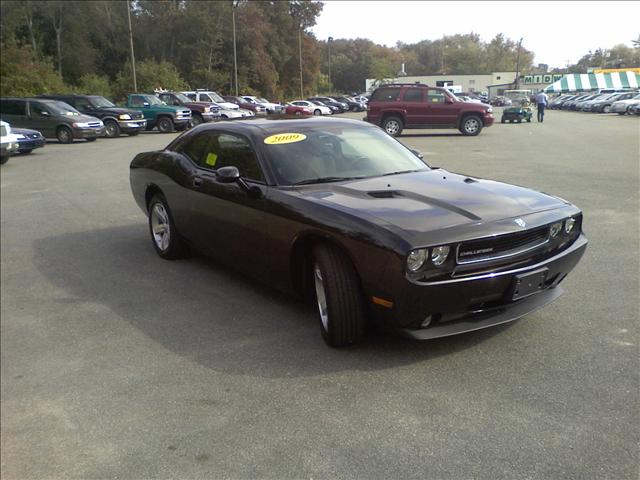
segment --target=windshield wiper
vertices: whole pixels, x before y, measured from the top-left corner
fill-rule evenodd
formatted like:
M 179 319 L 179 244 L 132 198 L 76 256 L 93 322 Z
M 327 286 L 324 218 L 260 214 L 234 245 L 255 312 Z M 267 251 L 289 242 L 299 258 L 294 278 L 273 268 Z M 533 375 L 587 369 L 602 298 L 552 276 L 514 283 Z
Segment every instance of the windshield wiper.
M 326 176 L 328 177 L 321 177 L 303 180 L 298 182 L 293 183 L 292 185 L 300 185 L 315 184 L 335 182 L 347 180 L 351 180 L 365 178 L 361 176 L 349 177 Z
M 382 176 L 387 176 L 400 174 L 416 172 L 424 170 L 425 169 L 415 169 L 411 170 L 408 170 L 391 172 L 380 175 Z

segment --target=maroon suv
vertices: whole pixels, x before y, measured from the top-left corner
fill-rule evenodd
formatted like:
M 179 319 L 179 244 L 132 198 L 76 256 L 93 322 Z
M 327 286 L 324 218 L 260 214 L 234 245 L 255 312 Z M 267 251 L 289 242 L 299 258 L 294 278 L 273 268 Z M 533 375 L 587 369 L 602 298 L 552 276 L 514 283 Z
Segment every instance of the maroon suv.
M 390 135 L 399 136 L 404 129 L 449 128 L 457 128 L 462 134 L 471 136 L 479 134 L 483 127 L 492 125 L 494 121 L 493 110 L 489 105 L 465 102 L 458 99 L 446 89 L 419 84 L 388 84 L 379 87 L 373 92 L 367 107 L 367 115 L 363 120 L 380 126 Z

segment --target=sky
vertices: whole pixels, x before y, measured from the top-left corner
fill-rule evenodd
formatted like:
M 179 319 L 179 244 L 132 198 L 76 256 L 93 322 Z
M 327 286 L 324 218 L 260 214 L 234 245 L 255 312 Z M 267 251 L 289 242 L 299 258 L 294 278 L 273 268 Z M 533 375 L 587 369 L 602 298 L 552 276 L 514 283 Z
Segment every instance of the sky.
M 569 63 L 575 63 L 590 50 L 610 47 L 621 42 L 631 47 L 631 40 L 640 36 L 640 1 L 621 2 L 611 1 L 595 2 L 581 1 L 577 2 L 549 1 L 545 2 L 523 1 L 465 1 L 451 2 L 429 1 L 353 1 L 329 0 L 324 2 L 324 8 L 313 31 L 318 39 L 336 38 L 366 38 L 376 43 L 392 47 L 399 41 L 406 43 L 415 43 L 421 40 L 435 40 L 445 35 L 460 34 L 473 32 L 479 34 L 482 40 L 488 42 L 500 32 L 515 41 L 523 37 L 523 46 L 536 54 L 534 64 L 543 63 L 555 67 L 564 67 Z

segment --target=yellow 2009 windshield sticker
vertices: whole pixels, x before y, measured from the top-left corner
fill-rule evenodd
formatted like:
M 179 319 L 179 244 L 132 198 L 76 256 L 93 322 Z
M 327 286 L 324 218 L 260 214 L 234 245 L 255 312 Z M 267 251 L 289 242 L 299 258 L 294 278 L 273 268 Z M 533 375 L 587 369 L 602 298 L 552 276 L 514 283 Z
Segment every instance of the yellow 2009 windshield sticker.
M 280 134 L 272 135 L 264 139 L 264 143 L 270 145 L 294 143 L 302 141 L 306 139 L 306 135 L 299 133 L 282 133 Z

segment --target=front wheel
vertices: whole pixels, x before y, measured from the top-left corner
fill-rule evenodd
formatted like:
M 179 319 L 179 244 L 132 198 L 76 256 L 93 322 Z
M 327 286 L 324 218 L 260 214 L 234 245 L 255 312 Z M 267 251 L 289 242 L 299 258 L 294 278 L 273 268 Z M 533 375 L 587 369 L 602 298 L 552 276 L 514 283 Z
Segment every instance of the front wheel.
M 71 130 L 67 127 L 66 126 L 62 126 L 58 128 L 56 132 L 56 136 L 59 142 L 63 144 L 68 144 L 73 142 L 73 134 Z
M 607 105 L 603 107 L 602 112 L 607 114 L 610 113 L 610 107 L 611 106 Z
M 105 133 L 106 137 L 111 138 L 116 138 L 120 136 L 120 128 L 118 124 L 113 120 L 108 120 L 104 122 L 105 129 Z
M 174 125 L 172 119 L 167 117 L 163 117 L 158 120 L 158 130 L 163 133 L 169 133 L 173 132 L 174 128 Z
M 464 118 L 462 125 L 460 129 L 461 133 L 467 136 L 474 136 L 479 134 L 482 129 L 482 122 L 479 117 L 474 115 L 470 116 Z
M 297 116 L 300 116 L 301 114 L 301 113 L 299 110 L 295 112 L 296 117 Z
M 356 343 L 361 339 L 365 331 L 365 318 L 363 298 L 357 274 L 350 260 L 342 251 L 331 245 L 322 244 L 313 249 L 313 274 L 321 333 L 323 338 L 327 344 L 333 347 L 341 347 Z
M 403 129 L 403 123 L 401 119 L 397 117 L 391 116 L 393 117 L 387 117 L 383 122 L 382 127 L 384 131 L 390 135 L 395 136 L 399 136 Z
M 315 109 L 313 113 L 313 114 L 317 116 L 320 115 L 321 115 L 321 111 L 319 109 Z
M 204 120 L 202 116 L 200 115 L 194 115 L 191 120 L 191 125 L 194 127 L 204 123 Z
M 158 255 L 164 259 L 171 260 L 186 256 L 187 248 L 182 238 L 176 230 L 174 224 L 170 208 L 164 196 L 160 194 L 155 194 L 149 203 L 148 208 L 148 223 L 153 245 Z

